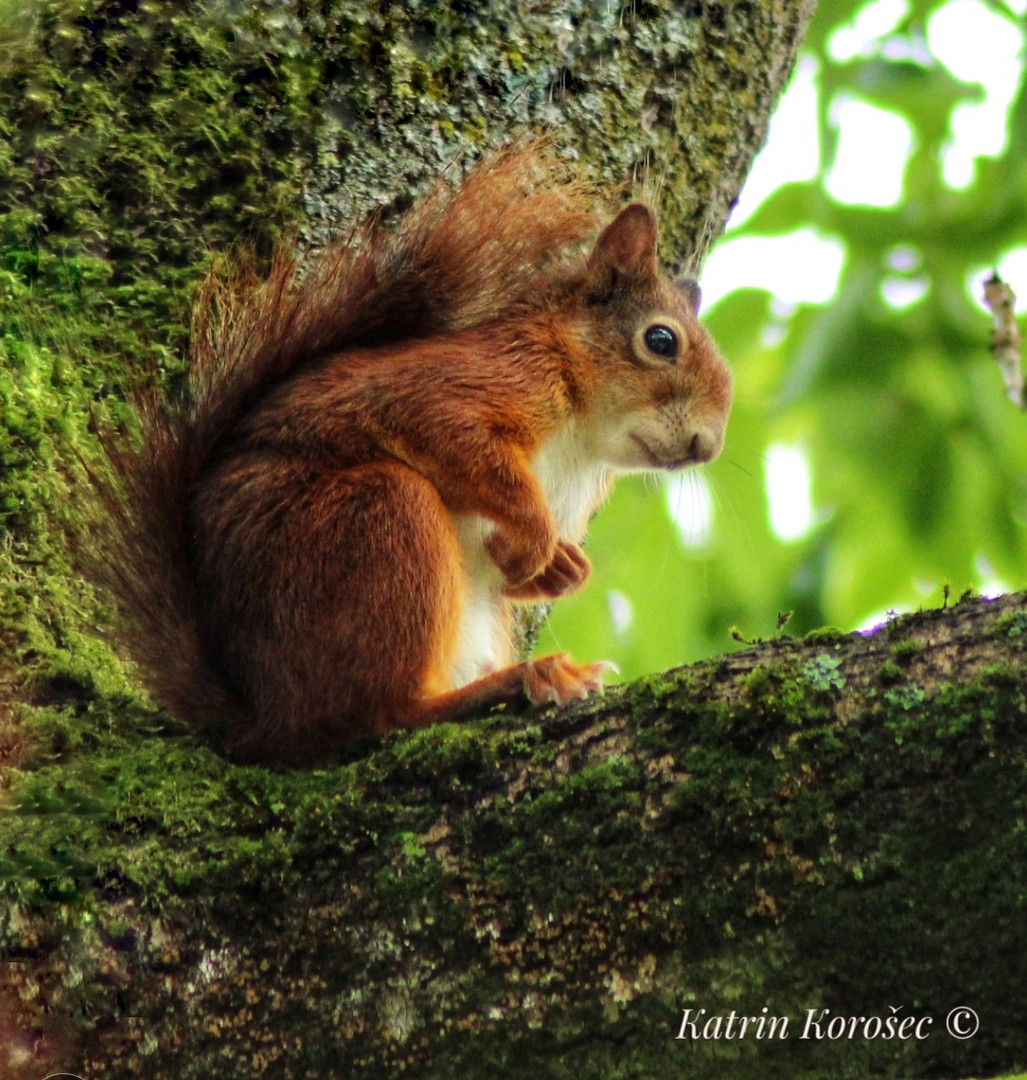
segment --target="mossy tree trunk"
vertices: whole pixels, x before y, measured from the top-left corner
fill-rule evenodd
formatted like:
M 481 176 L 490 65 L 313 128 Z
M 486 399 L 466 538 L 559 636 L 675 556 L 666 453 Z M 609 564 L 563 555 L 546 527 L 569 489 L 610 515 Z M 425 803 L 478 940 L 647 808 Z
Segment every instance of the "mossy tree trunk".
M 543 123 L 590 178 L 612 187 L 647 174 L 658 193 L 669 261 L 695 266 L 722 224 L 762 138 L 813 5 L 789 3 L 479 4 L 129 4 L 52 0 L 22 7 L 0 31 L 4 143 L 0 156 L 3 364 L 0 370 L 0 767 L 0 1073 L 35 1079 L 59 1069 L 90 1077 L 483 1075 L 582 1076 L 917 1075 L 987 1070 L 1026 1058 L 1018 998 L 1024 975 L 1023 599 L 963 606 L 862 638 L 784 641 L 635 686 L 559 714 L 513 715 L 353 747 L 329 769 L 290 774 L 231 766 L 144 703 L 95 630 L 98 600 L 71 570 L 63 536 L 78 512 L 76 456 L 91 457 L 90 411 L 101 406 L 130 423 L 122 391 L 142 377 L 176 383 L 189 296 L 210 250 L 244 238 L 262 248 L 283 230 L 318 238 L 360 211 L 400 206 L 450 161 Z M 928 1039 L 800 1039 L 807 1008 L 843 1015 L 932 1017 Z M 792 1020 L 789 1039 L 694 1038 L 684 1013 L 765 1015 Z M 944 1034 L 946 1010 L 965 1003 L 981 1013 L 981 1033 L 964 1042 Z
M 770 1077 L 965 1076 L 1027 1060 L 1021 992 L 1027 978 L 1027 908 L 1022 869 L 1027 852 L 1027 598 L 1018 596 L 900 619 L 873 634 L 776 641 L 625 688 L 561 712 L 504 716 L 355 747 L 348 765 L 298 775 L 234 768 L 187 740 L 150 736 L 101 776 L 82 758 L 19 785 L 19 809 L 2 823 L 7 880 L 20 876 L 20 891 L 2 926 L 6 957 L 0 995 L 9 1076 L 39 1076 L 38 1045 L 47 1066 L 103 1077 L 318 1076 Z M 956 1008 L 973 1008 L 981 1030 L 963 1040 L 972 1018 Z M 740 1016 L 754 1018 L 742 1038 Z

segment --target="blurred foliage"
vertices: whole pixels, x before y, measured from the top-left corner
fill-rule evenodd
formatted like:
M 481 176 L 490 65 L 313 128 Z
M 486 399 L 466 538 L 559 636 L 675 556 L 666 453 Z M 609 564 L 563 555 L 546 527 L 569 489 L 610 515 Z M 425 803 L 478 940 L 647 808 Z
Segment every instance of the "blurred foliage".
M 871 5 L 853 0 L 821 0 L 805 50 L 817 65 L 821 170 L 816 179 L 778 187 L 731 236 L 778 236 L 809 227 L 843 242 L 846 254 L 837 293 L 826 305 L 801 304 L 789 313 L 760 289 L 737 290 L 718 302 L 706 319 L 736 374 L 736 399 L 723 458 L 705 472 L 713 500 L 712 536 L 691 551 L 668 515 L 659 513 L 656 483 L 623 480 L 595 524 L 589 550 L 597 569 L 589 590 L 558 605 L 542 644 L 615 659 L 626 677 L 730 648 L 732 626 L 748 637 L 773 635 L 781 612 L 793 612 L 785 632 L 802 633 L 827 623 L 850 629 L 889 611 L 939 603 L 946 586 L 956 593 L 995 582 L 1022 588 L 1027 569 L 1027 420 L 1006 397 L 990 347 L 991 321 L 980 302 L 982 273 L 1009 250 L 1027 243 L 1027 96 L 1022 78 L 1009 114 L 1007 147 L 998 159 L 978 158 L 971 184 L 957 191 L 944 183 L 942 160 L 955 107 L 982 97 L 981 86 L 961 82 L 927 51 L 925 27 L 944 2 L 913 0 L 894 29 L 853 59 L 838 61 L 831 35 Z M 884 209 L 832 200 L 824 182 L 840 143 L 832 106 L 848 97 L 891 111 L 908 121 L 914 136 L 899 204 Z M 798 540 L 782 541 L 771 530 L 764 479 L 765 451 L 776 442 L 800 447 L 810 463 L 815 525 Z M 1024 20 L 999 0 L 980 6 L 1005 19 L 1023 58 Z M 887 284 L 911 282 L 924 295 L 899 309 L 887 302 Z M 1010 282 L 1027 299 L 1027 280 Z M 679 498 L 690 503 L 688 484 Z

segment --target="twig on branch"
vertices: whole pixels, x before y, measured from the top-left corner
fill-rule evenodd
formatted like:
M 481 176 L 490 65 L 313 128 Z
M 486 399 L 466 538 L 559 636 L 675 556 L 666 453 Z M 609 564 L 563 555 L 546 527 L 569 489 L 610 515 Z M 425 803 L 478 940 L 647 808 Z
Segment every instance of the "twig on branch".
M 1015 294 L 1008 284 L 1002 281 L 996 271 L 984 284 L 984 300 L 993 317 L 994 323 L 992 350 L 999 365 L 1009 398 L 1022 409 L 1027 408 L 1024 392 L 1024 378 L 1021 365 L 1021 337 L 1014 313 Z

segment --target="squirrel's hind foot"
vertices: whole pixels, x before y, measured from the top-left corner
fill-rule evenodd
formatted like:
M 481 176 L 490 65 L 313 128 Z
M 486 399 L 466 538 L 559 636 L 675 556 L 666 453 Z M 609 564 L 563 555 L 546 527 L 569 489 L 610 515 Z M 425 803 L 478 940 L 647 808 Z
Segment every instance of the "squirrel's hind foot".
M 615 665 L 604 661 L 586 664 L 573 662 L 564 652 L 527 662 L 524 679 L 524 692 L 533 705 L 552 704 L 565 705 L 574 700 L 586 698 L 590 693 L 603 691 L 602 673 L 616 670 Z
M 554 704 L 563 706 L 603 690 L 602 676 L 605 672 L 617 670 L 614 664 L 606 662 L 577 664 L 563 652 L 534 660 L 530 660 L 492 672 L 463 687 L 415 702 L 395 714 L 391 722 L 381 725 L 378 730 L 385 731 L 397 728 L 419 728 L 442 722 L 458 721 L 482 713 L 499 704 L 526 697 L 532 705 Z

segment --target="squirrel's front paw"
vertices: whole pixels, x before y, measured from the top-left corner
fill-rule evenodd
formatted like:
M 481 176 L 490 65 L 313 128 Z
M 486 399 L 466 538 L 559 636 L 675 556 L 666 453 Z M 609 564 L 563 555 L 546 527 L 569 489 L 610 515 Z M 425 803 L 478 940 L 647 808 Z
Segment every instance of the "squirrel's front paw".
M 512 595 L 508 590 L 526 587 L 537 577 L 544 573 L 551 561 L 556 544 L 556 540 L 544 534 L 524 536 L 518 535 L 512 538 L 509 534 L 497 530 L 486 540 L 486 548 L 507 582 L 506 595 Z
M 525 677 L 525 694 L 534 705 L 548 704 L 565 705 L 576 699 L 583 699 L 593 692 L 603 692 L 602 676 L 605 671 L 617 671 L 616 666 L 608 662 L 585 664 L 574 663 L 564 652 L 528 662 Z
M 560 541 L 548 565 L 541 572 L 522 584 L 507 586 L 503 594 L 512 599 L 525 600 L 539 600 L 554 599 L 574 591 L 586 581 L 591 572 L 591 563 L 577 544 L 569 541 Z

